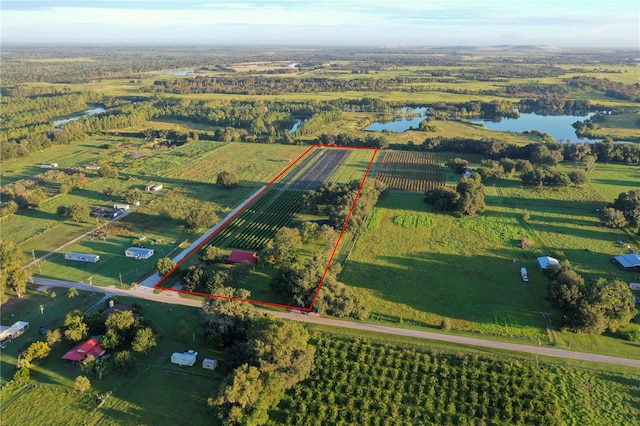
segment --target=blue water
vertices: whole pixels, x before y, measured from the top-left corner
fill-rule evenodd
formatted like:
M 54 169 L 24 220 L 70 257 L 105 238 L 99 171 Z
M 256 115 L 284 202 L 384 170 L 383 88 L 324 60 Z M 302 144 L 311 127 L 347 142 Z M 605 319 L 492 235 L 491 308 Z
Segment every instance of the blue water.
M 386 122 L 374 122 L 365 128 L 366 131 L 382 131 L 387 130 L 393 132 L 400 133 L 412 129 L 418 129 L 420 123 L 427 118 L 426 111 L 428 107 L 422 107 L 413 109 L 406 107 L 401 109 L 402 113 L 407 113 L 412 112 L 420 115 L 413 117 L 400 117 L 392 121 Z
M 57 129 L 64 124 L 74 121 L 78 120 L 81 118 L 89 116 L 101 114 L 106 112 L 106 109 L 99 107 L 89 109 L 81 113 L 75 114 L 63 119 L 55 120 L 52 122 Z
M 290 133 L 294 133 L 302 123 L 302 121 L 300 120 L 296 120 L 292 127 L 289 131 Z
M 546 116 L 533 113 L 521 113 L 519 118 L 514 119 L 504 118 L 499 122 L 481 119 L 470 119 L 469 121 L 474 123 L 483 124 L 487 129 L 499 131 L 523 133 L 521 132 L 536 130 L 548 134 L 560 142 L 565 142 L 568 138 L 575 142 L 594 142 L 594 140 L 583 138 L 578 138 L 572 125 L 577 121 L 584 121 L 594 115 L 592 112 L 585 116 L 564 115 L 554 116 Z

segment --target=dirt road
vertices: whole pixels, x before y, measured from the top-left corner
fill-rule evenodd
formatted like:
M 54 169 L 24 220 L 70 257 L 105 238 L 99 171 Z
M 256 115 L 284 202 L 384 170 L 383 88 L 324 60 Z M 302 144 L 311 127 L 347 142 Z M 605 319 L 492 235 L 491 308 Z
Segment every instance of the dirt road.
M 520 352 L 554 357 L 612 364 L 640 368 L 640 360 L 572 351 L 541 346 L 536 346 L 495 341 L 462 336 L 385 326 L 360 322 L 346 321 L 299 313 L 267 311 L 278 318 L 302 322 L 326 325 L 336 327 L 389 334 L 475 346 Z M 183 298 L 173 291 L 164 291 L 159 294 L 154 294 L 153 289 L 145 286 L 137 286 L 130 290 L 124 290 L 113 287 L 98 287 L 87 284 L 39 278 L 34 278 L 35 283 L 39 285 L 55 287 L 76 287 L 77 289 L 138 298 L 166 303 L 197 307 L 202 305 L 201 301 Z

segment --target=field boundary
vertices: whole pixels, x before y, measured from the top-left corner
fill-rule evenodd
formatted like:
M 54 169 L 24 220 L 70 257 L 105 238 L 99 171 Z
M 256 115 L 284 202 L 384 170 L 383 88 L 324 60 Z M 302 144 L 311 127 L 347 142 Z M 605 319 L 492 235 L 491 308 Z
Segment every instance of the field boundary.
M 199 243 L 192 248 L 190 252 L 182 257 L 175 267 L 163 276 L 153 285 L 154 289 L 164 290 L 199 296 L 226 299 L 262 305 L 308 312 L 312 311 L 314 305 L 332 262 L 335 256 L 365 182 L 368 176 L 378 151 L 376 147 L 341 146 L 322 144 L 314 144 L 306 150 L 266 185 L 244 202 L 222 221 L 204 235 L 198 239 Z M 274 185 L 289 171 L 313 150 L 319 148 L 346 149 L 361 149 L 373 151 L 367 168 L 361 181 L 348 214 L 343 224 L 322 276 L 316 288 L 309 306 L 303 307 L 257 300 L 232 297 L 207 293 L 197 292 L 161 286 L 161 284 L 194 254 L 198 251 L 245 210 L 266 191 Z

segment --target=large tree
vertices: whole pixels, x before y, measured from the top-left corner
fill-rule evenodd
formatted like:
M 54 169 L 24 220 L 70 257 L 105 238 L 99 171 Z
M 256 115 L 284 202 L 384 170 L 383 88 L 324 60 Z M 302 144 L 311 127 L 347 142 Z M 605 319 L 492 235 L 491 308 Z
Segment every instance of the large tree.
M 175 268 L 176 264 L 176 263 L 169 258 L 168 257 L 164 257 L 164 258 L 159 259 L 156 264 L 156 268 L 159 274 L 163 276 L 170 272 L 171 270 Z
M 9 288 L 13 289 L 18 297 L 22 297 L 26 290 L 27 283 L 32 276 L 28 270 L 23 269 L 25 258 L 23 253 L 17 245 L 9 241 L 0 240 L 0 304 L 4 303 L 8 298 L 7 292 Z
M 82 312 L 78 310 L 74 310 L 66 314 L 65 319 L 63 323 L 64 332 L 63 333 L 64 337 L 71 342 L 78 342 L 82 340 L 87 337 L 89 329 L 86 323 L 86 317 Z
M 150 327 L 144 327 L 137 330 L 134 337 L 131 348 L 136 352 L 141 352 L 145 354 L 152 348 L 156 346 L 157 344 L 153 331 Z
M 209 298 L 203 303 L 201 327 L 203 334 L 214 343 L 225 346 L 231 344 L 235 341 L 241 341 L 246 339 L 246 334 L 249 326 L 256 316 L 257 312 L 254 305 L 234 299 L 247 299 L 250 295 L 250 291 L 243 289 L 237 289 L 230 287 L 224 287 L 216 289 L 216 294 L 224 297 L 214 298 Z
M 484 212 L 486 208 L 485 199 L 484 187 L 482 184 L 480 174 L 474 173 L 470 178 L 462 177 L 456 188 L 456 190 L 460 196 L 460 197 L 457 203 L 457 210 L 461 215 L 472 216 Z
M 302 323 L 291 321 L 284 321 L 267 317 L 263 317 L 252 326 L 249 332 L 248 350 L 252 361 L 262 372 L 276 372 L 280 377 L 283 387 L 287 389 L 308 377 L 312 368 L 315 349 L 308 341 L 310 335 Z
M 302 246 L 302 239 L 299 230 L 294 228 L 281 227 L 275 234 L 273 240 L 273 256 L 276 263 L 280 265 L 290 265 L 295 261 L 296 253 Z
M 238 184 L 238 179 L 237 175 L 233 172 L 229 171 L 224 171 L 219 173 L 217 177 L 217 184 L 224 188 L 235 188 Z
M 79 222 L 87 220 L 90 216 L 91 209 L 85 202 L 79 202 L 69 206 L 68 211 L 67 211 L 70 218 L 75 222 Z
M 254 366 L 243 364 L 232 373 L 226 384 L 222 386 L 216 398 L 209 398 L 208 402 L 209 406 L 217 409 L 217 415 L 224 425 L 262 425 L 269 421 L 268 410 L 279 402 L 284 395 L 283 388 L 277 373 L 261 371 Z

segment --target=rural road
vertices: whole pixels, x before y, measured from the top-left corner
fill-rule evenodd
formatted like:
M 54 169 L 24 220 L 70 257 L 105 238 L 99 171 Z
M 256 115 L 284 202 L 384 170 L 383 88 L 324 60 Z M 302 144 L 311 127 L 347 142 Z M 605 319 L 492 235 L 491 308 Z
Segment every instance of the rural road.
M 302 322 L 374 332 L 412 337 L 416 338 L 443 341 L 452 343 L 520 352 L 554 357 L 612 364 L 640 368 L 640 360 L 550 348 L 504 342 L 454 335 L 437 333 L 357 322 L 353 322 L 289 312 L 265 311 L 278 318 Z M 155 295 L 152 288 L 141 286 L 137 286 L 130 290 L 125 290 L 112 287 L 98 287 L 82 283 L 39 278 L 34 277 L 34 282 L 42 286 L 74 288 L 82 290 L 133 297 L 165 303 L 176 304 L 195 307 L 200 307 L 203 303 L 198 300 L 188 299 L 180 297 L 177 292 L 165 291 Z

